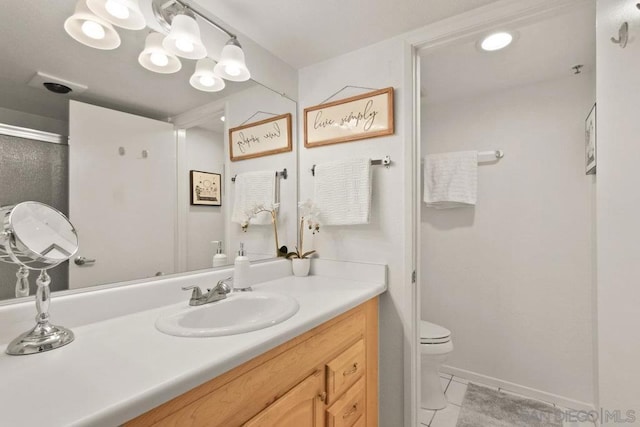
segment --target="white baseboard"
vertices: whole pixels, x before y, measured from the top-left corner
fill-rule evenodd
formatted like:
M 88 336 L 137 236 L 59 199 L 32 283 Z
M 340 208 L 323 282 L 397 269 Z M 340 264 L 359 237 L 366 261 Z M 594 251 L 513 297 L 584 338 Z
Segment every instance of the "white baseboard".
M 442 365 L 440 372 L 449 374 L 475 382 L 498 388 L 502 390 L 545 402 L 554 404 L 562 409 L 568 409 L 580 411 L 592 411 L 596 409 L 593 404 L 588 403 L 557 395 L 488 376 L 470 371 L 446 365 Z

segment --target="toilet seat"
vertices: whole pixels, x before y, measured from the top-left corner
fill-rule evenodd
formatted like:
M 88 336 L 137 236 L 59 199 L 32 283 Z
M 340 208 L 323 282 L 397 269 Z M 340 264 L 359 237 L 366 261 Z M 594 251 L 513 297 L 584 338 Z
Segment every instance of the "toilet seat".
M 421 319 L 420 326 L 420 344 L 443 344 L 447 343 L 451 341 L 451 332 L 447 329 L 441 326 L 422 320 Z

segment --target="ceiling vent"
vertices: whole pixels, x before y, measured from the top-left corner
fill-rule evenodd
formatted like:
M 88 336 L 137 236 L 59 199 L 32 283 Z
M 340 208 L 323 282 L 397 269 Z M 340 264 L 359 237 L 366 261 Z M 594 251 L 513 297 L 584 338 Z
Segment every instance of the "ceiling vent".
M 80 94 L 88 89 L 88 86 L 76 83 L 38 71 L 28 83 L 29 86 L 41 89 L 46 89 L 56 93 L 67 93 L 71 91 L 75 94 Z M 71 90 L 53 90 L 49 88 L 58 88 L 62 89 L 66 87 Z

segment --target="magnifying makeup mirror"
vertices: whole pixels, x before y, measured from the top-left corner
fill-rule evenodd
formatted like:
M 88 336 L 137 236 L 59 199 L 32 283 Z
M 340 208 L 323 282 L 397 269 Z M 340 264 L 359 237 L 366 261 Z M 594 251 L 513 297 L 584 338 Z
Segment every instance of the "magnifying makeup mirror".
M 12 355 L 22 355 L 39 353 L 60 347 L 73 341 L 74 336 L 71 331 L 63 327 L 52 325 L 49 321 L 50 287 L 51 280 L 47 271 L 72 257 L 78 251 L 78 240 L 76 231 L 64 214 L 49 206 L 39 202 L 27 201 L 15 205 L 0 208 L 0 261 L 18 265 L 16 295 L 27 296 L 29 287 L 28 276 L 30 270 L 41 270 L 37 280 L 36 305 L 37 310 L 36 325 L 33 329 L 21 335 L 11 342 L 7 348 L 6 353 Z

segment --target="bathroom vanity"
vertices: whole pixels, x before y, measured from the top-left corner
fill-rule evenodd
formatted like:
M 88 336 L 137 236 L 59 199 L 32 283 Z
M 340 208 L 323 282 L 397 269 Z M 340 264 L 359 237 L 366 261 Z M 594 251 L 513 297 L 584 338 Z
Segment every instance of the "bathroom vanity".
M 262 426 L 276 425 L 317 426 L 328 426 L 377 426 L 377 297 L 327 322 L 160 406 L 125 424 L 132 427 L 153 425 Z
M 377 398 L 378 296 L 386 290 L 386 266 L 315 260 L 311 277 L 291 277 L 291 265 L 286 259 L 253 265 L 252 272 L 265 281 L 254 286 L 254 291 L 288 295 L 298 302 L 299 310 L 290 318 L 271 327 L 235 335 L 212 337 L 180 337 L 161 333 L 154 324 L 164 314 L 188 306 L 189 294 L 180 288 L 189 285 L 209 286 L 229 276 L 230 270 L 207 271 L 56 297 L 51 310 L 52 319 L 72 329 L 77 339 L 73 343 L 55 350 L 28 356 L 11 356 L 4 354 L 4 345 L 33 318 L 33 303 L 0 306 L 0 324 L 9 326 L 0 332 L 0 374 L 8 387 L 0 388 L 0 399 L 3 403 L 3 423 L 14 426 L 122 425 L 131 426 L 168 425 L 270 426 L 277 421 L 299 426 L 376 426 L 378 410 Z

